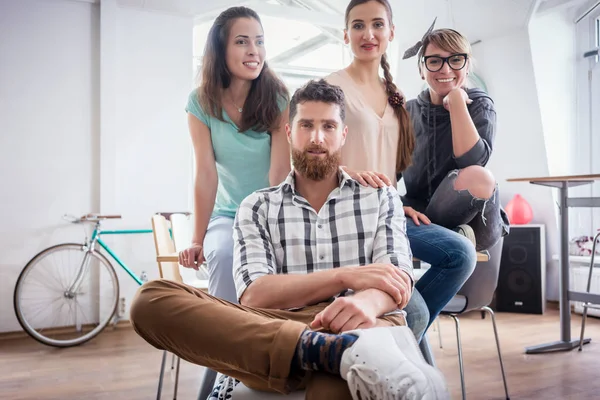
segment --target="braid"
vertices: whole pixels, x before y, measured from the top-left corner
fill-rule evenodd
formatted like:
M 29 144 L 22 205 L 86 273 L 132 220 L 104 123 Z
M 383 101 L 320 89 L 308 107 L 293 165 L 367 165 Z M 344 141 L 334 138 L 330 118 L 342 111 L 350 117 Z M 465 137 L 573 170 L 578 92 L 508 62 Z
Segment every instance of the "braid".
M 386 82 L 386 91 L 389 97 L 390 96 L 398 92 L 398 87 L 393 83 L 393 78 L 390 72 L 390 66 L 385 53 L 381 59 L 380 63 L 384 73 L 384 78 Z
M 385 86 L 390 102 L 394 107 L 394 111 L 399 121 L 400 128 L 399 133 L 398 147 L 396 161 L 396 172 L 402 172 L 412 163 L 412 154 L 415 146 L 415 142 L 413 126 L 408 113 L 404 106 L 404 100 L 397 87 L 393 82 L 393 78 L 390 72 L 390 66 L 387 59 L 387 55 L 383 54 L 380 64 L 383 70 L 385 82 Z M 400 98 L 403 99 L 399 102 L 394 98 Z

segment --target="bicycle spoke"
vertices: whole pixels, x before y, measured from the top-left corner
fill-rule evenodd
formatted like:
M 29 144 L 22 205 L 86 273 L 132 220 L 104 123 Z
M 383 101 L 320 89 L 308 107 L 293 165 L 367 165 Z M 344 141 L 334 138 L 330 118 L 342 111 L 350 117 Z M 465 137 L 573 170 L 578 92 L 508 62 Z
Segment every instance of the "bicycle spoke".
M 27 280 L 27 283 L 37 287 L 40 288 L 46 289 L 53 292 L 59 293 L 63 293 L 65 291 L 61 288 L 48 287 L 45 283 L 46 282 L 37 282 L 37 279 L 33 278 L 31 280 Z M 40 296 L 36 296 L 37 299 Z
M 45 310 L 49 307 L 50 307 L 57 301 L 61 299 L 62 298 L 58 298 L 56 299 L 50 303 L 46 303 L 46 307 L 41 308 L 34 314 L 28 318 L 29 320 L 33 321 L 35 317 L 37 317 L 40 313 L 41 311 Z M 34 325 L 36 324 L 31 324 Z M 40 328 L 43 329 L 45 328 Z
M 48 271 L 48 269 L 46 268 L 42 268 L 38 271 L 36 271 L 38 276 L 40 277 L 45 276 L 45 281 L 54 281 L 62 291 L 66 289 L 64 285 L 60 282 L 60 280 L 56 278 L 53 274 L 47 275 Z M 42 260 L 45 261 L 47 260 Z

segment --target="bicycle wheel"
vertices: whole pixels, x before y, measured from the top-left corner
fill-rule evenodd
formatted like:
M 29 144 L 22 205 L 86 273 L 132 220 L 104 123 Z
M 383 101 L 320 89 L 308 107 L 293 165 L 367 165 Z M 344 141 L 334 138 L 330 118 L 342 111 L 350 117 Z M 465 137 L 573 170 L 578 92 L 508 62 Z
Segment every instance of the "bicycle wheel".
M 14 293 L 14 307 L 16 316 L 23 329 L 36 340 L 46 345 L 58 347 L 67 347 L 79 345 L 98 335 L 110 321 L 116 311 L 119 295 L 119 283 L 113 267 L 103 254 L 90 250 L 82 244 L 66 243 L 47 248 L 31 259 L 21 272 L 17 281 Z

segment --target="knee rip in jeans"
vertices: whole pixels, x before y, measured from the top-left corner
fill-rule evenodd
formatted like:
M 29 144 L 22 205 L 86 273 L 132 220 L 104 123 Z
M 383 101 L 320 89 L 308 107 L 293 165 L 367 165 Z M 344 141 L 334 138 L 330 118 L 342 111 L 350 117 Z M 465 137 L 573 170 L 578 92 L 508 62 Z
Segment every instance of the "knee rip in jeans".
M 494 204 L 496 204 L 497 198 L 498 187 L 498 183 L 496 181 L 492 195 L 488 198 L 484 198 L 478 197 L 473 195 L 469 189 L 455 189 L 457 193 L 462 193 L 467 192 L 471 197 L 471 206 L 475 206 L 475 202 L 482 202 L 483 204 L 481 211 L 481 216 L 484 226 L 487 226 L 486 221 L 484 214 L 487 205 L 490 201 Z M 454 178 L 453 185 L 461 170 L 458 169 L 451 171 L 448 175 L 449 178 Z

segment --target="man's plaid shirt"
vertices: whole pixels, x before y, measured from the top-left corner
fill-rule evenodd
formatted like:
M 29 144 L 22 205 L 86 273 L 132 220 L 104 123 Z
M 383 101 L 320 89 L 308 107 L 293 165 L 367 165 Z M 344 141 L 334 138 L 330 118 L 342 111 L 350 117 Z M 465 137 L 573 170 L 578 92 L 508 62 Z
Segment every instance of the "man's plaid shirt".
M 412 256 L 406 232 L 406 222 L 400 198 L 394 187 L 386 187 L 377 189 L 361 185 L 340 169 L 340 186 L 332 191 L 322 208 L 317 213 L 295 189 L 293 170 L 282 184 L 255 192 L 242 201 L 237 213 L 234 225 L 234 257 L 233 270 L 238 300 L 252 282 L 267 274 L 304 274 L 348 266 L 367 265 L 373 263 L 388 263 L 406 271 L 412 277 Z

